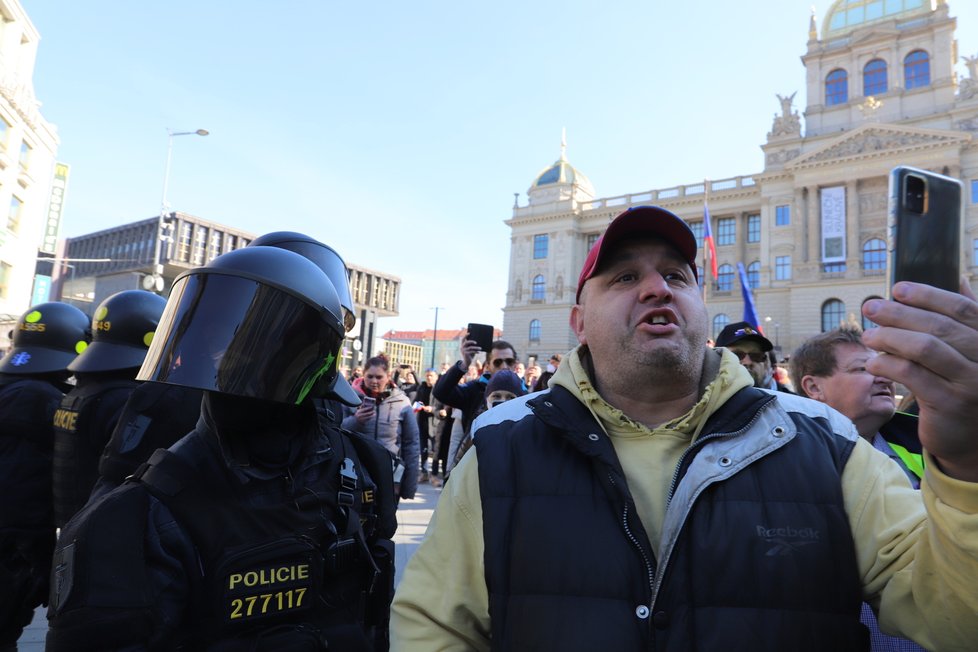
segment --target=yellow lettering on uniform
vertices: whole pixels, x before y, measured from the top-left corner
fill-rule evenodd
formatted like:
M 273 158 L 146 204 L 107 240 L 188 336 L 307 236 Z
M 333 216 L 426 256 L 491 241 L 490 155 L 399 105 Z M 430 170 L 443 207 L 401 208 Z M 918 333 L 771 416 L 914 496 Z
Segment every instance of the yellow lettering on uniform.
M 246 616 L 250 617 L 252 614 L 253 608 L 258 598 L 257 596 L 247 596 L 245 599 L 247 603 L 247 607 Z
M 263 614 L 267 613 L 267 608 L 269 602 L 273 596 L 273 594 L 261 594 L 260 598 L 264 599 L 261 609 L 261 613 Z
M 308 564 L 301 564 L 296 567 L 295 579 L 306 579 L 309 577 L 308 570 L 309 568 Z
M 233 589 L 236 585 L 242 581 L 242 575 L 239 573 L 235 573 L 230 576 L 229 581 L 229 589 Z
M 289 567 L 282 567 L 276 570 L 275 579 L 279 582 L 284 582 L 290 579 L 290 570 L 293 570 Z
M 297 599 L 296 603 L 296 607 L 301 606 L 303 596 L 306 591 L 306 587 L 296 588 Z
M 244 583 L 246 587 L 250 587 L 255 586 L 258 582 L 258 574 L 253 571 L 249 571 L 244 574 Z
M 69 410 L 59 409 L 55 411 L 54 424 L 55 427 L 70 431 L 75 431 L 77 426 L 78 413 Z
M 374 494 L 373 490 L 366 490 L 363 492 L 362 501 L 365 503 L 369 503 L 374 501 Z
M 231 619 L 236 619 L 242 617 L 241 611 L 243 604 L 242 599 L 232 599 L 232 612 L 230 616 Z

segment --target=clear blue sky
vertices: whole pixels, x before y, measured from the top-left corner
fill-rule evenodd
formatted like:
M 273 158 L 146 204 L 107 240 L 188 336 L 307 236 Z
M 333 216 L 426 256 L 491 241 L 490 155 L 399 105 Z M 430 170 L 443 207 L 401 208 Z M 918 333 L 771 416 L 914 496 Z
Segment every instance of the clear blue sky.
M 394 274 L 402 278 L 401 317 L 381 320 L 381 329 L 418 330 L 433 326 L 433 306 L 440 306 L 439 328 L 461 327 L 470 320 L 502 326 L 509 261 L 509 219 L 515 191 L 524 195 L 535 175 L 559 156 L 561 127 L 567 127 L 568 160 L 591 178 L 599 197 L 762 171 L 761 145 L 780 106 L 775 95 L 796 92 L 795 107 L 806 106 L 805 72 L 799 58 L 806 50 L 811 0 L 588 2 L 341 2 L 317 0 L 270 2 L 136 2 L 20 0 L 41 34 L 34 84 L 44 117 L 58 126 L 61 142 L 58 158 L 72 166 L 62 234 L 69 237 L 156 215 L 160 205 L 168 129 L 209 129 L 210 137 L 175 137 L 168 198 L 172 208 L 256 233 L 285 229 L 305 232 L 334 246 L 348 262 Z M 959 54 L 978 54 L 978 1 L 950 0 L 951 14 L 958 17 Z M 820 30 L 830 1 L 814 2 Z

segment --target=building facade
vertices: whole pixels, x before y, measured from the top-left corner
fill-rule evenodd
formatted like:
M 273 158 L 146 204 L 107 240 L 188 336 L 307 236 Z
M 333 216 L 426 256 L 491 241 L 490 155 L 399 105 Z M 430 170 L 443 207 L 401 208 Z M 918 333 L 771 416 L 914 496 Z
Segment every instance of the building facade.
M 8 207 L 8 213 L 0 229 L 0 323 L 11 322 L 31 305 L 38 251 L 44 241 L 51 196 L 52 181 L 55 174 L 55 158 L 59 140 L 55 127 L 42 117 L 33 87 L 33 75 L 39 39 L 39 34 L 17 0 L 0 0 L 0 206 Z M 54 225 L 55 238 L 57 230 L 57 218 Z M 2 337 L 6 339 L 6 325 Z
M 959 58 L 954 37 L 956 22 L 944 0 L 837 0 L 820 25 L 813 14 L 803 61 L 808 102 L 801 116 L 793 107 L 794 93 L 777 97 L 781 107 L 763 144 L 764 170 L 735 177 L 598 199 L 591 184 L 564 156 L 539 174 L 528 191 L 528 204 L 515 206 L 510 220 L 511 252 L 504 329 L 508 340 L 530 356 L 570 349 L 578 343 L 567 322 L 575 298 L 577 278 L 587 252 L 610 221 L 628 206 L 659 204 L 684 218 L 703 243 L 704 209 L 708 204 L 719 269 L 715 279 L 704 260 L 700 268 L 714 338 L 725 325 L 742 319 L 744 309 L 737 263 L 742 264 L 765 332 L 784 357 L 811 336 L 850 320 L 871 327 L 860 315 L 861 303 L 887 293 L 887 210 L 889 170 L 905 164 L 959 178 L 965 186 L 961 260 L 963 271 L 975 286 L 978 257 L 978 55 L 962 57 L 969 74 L 959 80 L 954 67 Z
M 410 361 L 416 370 L 424 370 L 432 368 L 441 373 L 443 367 L 453 364 L 461 358 L 460 341 L 465 329 L 428 329 L 423 331 L 388 331 L 382 337 L 384 344 L 384 351 L 393 362 L 393 355 L 401 355 L 402 347 L 411 347 L 413 357 Z M 497 329 L 497 340 L 499 334 Z
M 180 212 L 172 212 L 165 220 L 159 258 L 163 280 L 159 284 L 154 274 L 159 218 L 154 217 L 67 239 L 61 256 L 55 261 L 53 297 L 75 305 L 90 315 L 102 300 L 119 291 L 138 288 L 168 293 L 176 277 L 185 271 L 204 265 L 218 255 L 247 246 L 256 235 Z M 349 370 L 374 354 L 378 317 L 398 316 L 400 278 L 355 265 L 347 264 L 348 278 L 358 322 L 344 343 L 339 368 Z

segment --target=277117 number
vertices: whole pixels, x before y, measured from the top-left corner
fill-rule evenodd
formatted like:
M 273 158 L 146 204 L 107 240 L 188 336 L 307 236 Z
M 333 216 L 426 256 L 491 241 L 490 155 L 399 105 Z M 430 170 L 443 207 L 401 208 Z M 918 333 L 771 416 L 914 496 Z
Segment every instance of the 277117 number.
M 231 599 L 231 620 L 272 614 L 302 607 L 303 598 L 308 588 L 304 587 L 270 593 Z

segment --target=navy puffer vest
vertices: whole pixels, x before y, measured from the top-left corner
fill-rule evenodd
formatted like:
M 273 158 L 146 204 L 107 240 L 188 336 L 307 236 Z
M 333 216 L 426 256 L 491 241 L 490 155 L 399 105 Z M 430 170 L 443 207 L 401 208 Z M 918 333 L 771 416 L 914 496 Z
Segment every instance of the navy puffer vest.
M 834 433 L 825 420 L 780 407 L 781 402 L 804 407 L 799 398 L 780 399 L 760 390 L 744 389 L 712 416 L 697 444 L 686 453 L 678 468 L 660 542 L 661 561 L 654 558 L 611 442 L 588 412 L 567 390 L 557 387 L 526 402 L 524 414 L 484 420 L 475 437 L 484 514 L 485 562 L 494 650 L 724 650 L 868 650 L 868 634 L 858 620 L 862 592 L 839 479 L 855 441 Z

